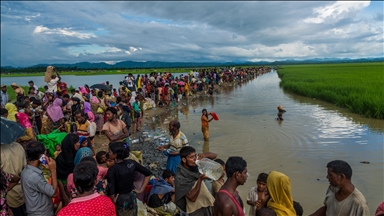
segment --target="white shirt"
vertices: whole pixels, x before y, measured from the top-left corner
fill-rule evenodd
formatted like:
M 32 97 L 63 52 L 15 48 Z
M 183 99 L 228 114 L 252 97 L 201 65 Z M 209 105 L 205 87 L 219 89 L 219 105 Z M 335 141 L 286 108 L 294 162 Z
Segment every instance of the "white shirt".
M 35 84 L 34 86 L 33 84 L 34 90 L 35 88 L 34 92 L 36 95 L 38 91 L 39 91 L 37 86 Z
M 47 83 L 48 88 L 47 92 L 56 92 L 57 90 L 57 83 L 59 80 L 59 79 L 57 76 L 55 79 L 51 79 L 51 81 Z
M 354 190 L 348 197 L 341 201 L 338 201 L 335 196 L 336 191 L 337 193 L 337 188 L 330 186 L 327 192 L 324 204 L 327 208 L 326 209 L 326 215 L 338 216 L 351 215 L 367 216 L 370 215 L 368 206 L 364 196 L 363 195 L 355 186 Z
M 81 100 L 80 101 L 84 102 L 85 101 L 81 94 L 76 92 L 76 93 L 72 96 L 77 98 Z

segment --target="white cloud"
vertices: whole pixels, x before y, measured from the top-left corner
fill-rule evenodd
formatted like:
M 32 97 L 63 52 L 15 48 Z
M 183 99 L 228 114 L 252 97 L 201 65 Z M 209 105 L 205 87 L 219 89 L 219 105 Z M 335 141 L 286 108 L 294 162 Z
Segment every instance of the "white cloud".
M 318 1 L 282 2 L 266 1 L 244 2 L 98 2 L 64 1 L 58 2 L 41 1 L 33 2 L 24 1 L 15 3 L 11 1 L 1 1 L 1 52 L 8 55 L 1 55 L 1 65 L 28 66 L 40 63 L 72 63 L 82 61 L 94 62 L 101 61 L 107 62 L 132 60 L 155 61 L 189 61 L 193 62 L 214 61 L 229 61 L 272 60 L 296 58 L 298 59 L 332 57 L 362 58 L 383 56 L 383 28 L 382 13 L 377 6 L 378 2 L 330 2 Z
M 40 25 L 41 26 L 36 26 L 35 30 L 34 28 L 34 33 L 37 34 L 54 34 L 66 36 L 75 37 L 81 39 L 88 39 L 93 37 L 97 37 L 94 34 L 90 33 L 83 33 L 71 30 L 70 28 L 55 28 L 51 29 Z
M 114 47 L 109 49 L 105 52 L 115 53 L 117 52 L 121 52 L 124 50 Z
M 313 10 L 316 15 L 313 17 L 308 18 L 304 20 L 304 22 L 311 23 L 322 23 L 327 19 L 335 20 L 337 21 L 344 17 L 347 14 L 354 13 L 352 12 L 357 12 L 369 6 L 370 5 L 370 1 L 339 1 L 327 6 L 315 8 Z
M 38 13 L 38 14 L 33 16 L 29 16 L 25 17 L 25 20 L 29 22 L 32 21 L 30 20 L 36 18 L 40 16 L 40 13 Z
M 133 52 L 137 51 L 138 49 L 134 47 L 130 46 L 129 50 Z
M 117 61 L 101 61 L 103 62 L 110 65 L 114 65 Z

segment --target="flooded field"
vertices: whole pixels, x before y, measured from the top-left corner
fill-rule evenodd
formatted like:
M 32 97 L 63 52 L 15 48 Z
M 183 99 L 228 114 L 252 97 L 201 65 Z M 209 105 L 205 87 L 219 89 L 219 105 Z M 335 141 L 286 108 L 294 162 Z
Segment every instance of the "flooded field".
M 384 120 L 367 119 L 325 102 L 284 92 L 279 86 L 279 79 L 275 71 L 261 76 L 247 83 L 224 87 L 212 96 L 203 96 L 191 98 L 186 102 L 179 104 L 179 108 L 155 117 L 150 126 L 154 130 L 159 131 L 167 128 L 167 119 L 178 118 L 181 123 L 181 128 L 197 151 L 210 151 L 218 153 L 219 157 L 225 160 L 230 156 L 243 156 L 248 164 L 249 177 L 246 184 L 238 188 L 244 201 L 250 188 L 256 184 L 257 175 L 262 172 L 268 173 L 273 170 L 281 171 L 291 178 L 292 190 L 294 200 L 300 202 L 304 209 L 304 215 L 310 214 L 322 205 L 329 182 L 326 178 L 326 165 L 330 160 L 339 159 L 347 161 L 353 169 L 352 181 L 367 199 L 372 214 L 383 199 L 383 164 Z M 201 130 L 200 114 L 203 108 L 216 112 L 221 120 L 210 122 L 210 142 L 204 142 Z M 283 115 L 284 121 L 280 122 L 275 120 L 279 103 L 287 112 Z M 369 164 L 359 163 L 368 160 Z
M 372 214 L 380 202 L 384 200 L 383 185 L 384 180 L 383 171 L 384 120 L 370 119 L 351 113 L 347 109 L 339 108 L 332 104 L 311 98 L 304 97 L 286 92 L 279 87 L 280 80 L 275 72 L 270 72 L 245 83 L 224 87 L 212 96 L 202 95 L 198 97 L 191 97 L 186 101 L 180 102 L 178 108 L 170 109 L 162 114 L 157 114 L 152 118 L 146 121 L 151 130 L 152 135 L 168 129 L 168 122 L 172 119 L 179 119 L 181 128 L 197 151 L 211 151 L 217 153 L 221 159 L 225 160 L 230 156 L 242 156 L 248 163 L 249 178 L 246 184 L 238 188 L 242 198 L 246 199 L 249 189 L 256 184 L 257 175 L 262 172 L 268 173 L 273 170 L 281 171 L 291 178 L 292 190 L 294 200 L 300 202 L 304 209 L 304 215 L 308 215 L 321 206 L 329 183 L 326 178 L 326 165 L 330 160 L 339 159 L 347 161 L 353 169 L 352 181 L 367 199 Z M 210 142 L 204 142 L 201 130 L 201 111 L 204 107 L 210 112 L 216 112 L 221 120 L 210 122 Z M 62 76 L 69 85 L 77 86 L 85 84 L 81 76 Z M 41 77 L 18 77 L 16 82 L 21 85 L 26 85 L 31 78 L 39 86 L 44 84 Z M 106 75 L 101 78 L 115 85 L 124 77 L 121 75 Z M 280 103 L 287 112 L 283 115 L 284 121 L 276 121 L 277 107 Z M 100 76 L 87 76 L 86 83 L 91 84 L 100 83 Z M 1 78 L 1 83 L 8 84 L 13 83 L 15 78 Z M 359 163 L 368 160 L 369 164 Z M 160 110 L 166 108 L 156 108 Z

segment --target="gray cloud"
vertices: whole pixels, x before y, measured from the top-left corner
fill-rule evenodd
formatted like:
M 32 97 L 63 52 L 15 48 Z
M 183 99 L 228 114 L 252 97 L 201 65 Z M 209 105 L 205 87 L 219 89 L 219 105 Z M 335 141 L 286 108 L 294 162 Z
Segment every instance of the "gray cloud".
M 72 2 L 7 2 L 1 1 L 1 65 L 26 66 L 41 63 L 71 63 L 85 61 L 121 61 L 126 60 L 151 61 L 242 61 L 324 57 L 349 57 L 353 58 L 383 56 L 383 39 L 382 12 L 378 11 L 369 17 L 360 12 L 365 9 L 366 5 L 345 5 L 333 2 L 216 2 Z M 322 12 L 324 8 L 335 11 L 330 15 Z

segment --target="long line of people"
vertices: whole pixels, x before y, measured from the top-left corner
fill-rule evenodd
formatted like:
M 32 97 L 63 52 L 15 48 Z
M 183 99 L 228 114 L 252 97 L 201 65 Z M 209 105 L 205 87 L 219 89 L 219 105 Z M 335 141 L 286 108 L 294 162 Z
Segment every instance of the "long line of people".
M 131 150 L 130 134 L 140 131 L 141 121 L 146 104 L 152 100 L 159 106 L 170 106 L 174 103 L 197 92 L 214 93 L 215 85 L 268 72 L 267 67 L 218 70 L 214 68 L 201 70 L 179 78 L 168 73 L 155 73 L 135 77 L 128 75 L 120 84 L 118 93 L 107 81 L 104 89 L 90 89 L 88 85 L 71 90 L 71 97 L 67 92 L 67 84 L 61 81 L 60 74 L 52 75 L 46 87 L 47 91 L 42 96 L 31 81 L 28 96 L 22 96 L 18 88 L 16 105 L 11 103 L 5 103 L 1 111 L 2 118 L 19 122 L 28 132 L 15 142 L 1 147 L 2 180 L 6 182 L 1 191 L 2 206 L 1 215 L 7 215 L 10 211 L 14 215 L 138 215 L 143 202 L 149 206 L 148 211 L 161 215 L 244 215 L 244 205 L 236 188 L 247 181 L 247 162 L 240 157 L 230 157 L 225 163 L 212 152 L 197 154 L 194 148 L 185 143 L 178 153 L 180 160 L 175 172 L 168 170 L 163 171 L 162 178 L 156 179 L 150 170 L 143 165 L 142 153 Z M 250 215 L 303 215 L 302 208 L 298 203 L 293 201 L 289 177 L 280 172 L 273 171 L 268 174 L 263 173 L 259 175 L 256 188 L 252 188 L 247 198 L 247 203 L 250 207 Z M 329 190 L 323 207 L 312 215 L 352 215 L 370 215 L 363 195 L 351 183 L 352 170 L 345 161 L 333 161 L 327 165 L 328 175 L 332 188 L 337 187 L 339 191 Z M 200 174 L 195 163 L 197 157 L 215 160 L 223 165 L 224 173 L 220 179 L 211 183 L 204 174 Z M 65 132 L 67 136 L 59 143 L 55 143 L 55 148 L 48 147 L 38 141 L 37 134 L 47 134 L 54 130 Z M 108 152 L 103 151 L 95 152 L 94 144 L 97 134 L 109 138 Z M 349 204 L 339 206 L 340 192 Z M 152 185 L 152 189 L 147 191 L 148 185 Z

